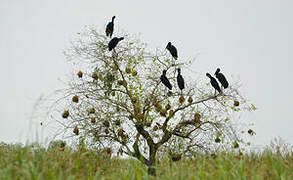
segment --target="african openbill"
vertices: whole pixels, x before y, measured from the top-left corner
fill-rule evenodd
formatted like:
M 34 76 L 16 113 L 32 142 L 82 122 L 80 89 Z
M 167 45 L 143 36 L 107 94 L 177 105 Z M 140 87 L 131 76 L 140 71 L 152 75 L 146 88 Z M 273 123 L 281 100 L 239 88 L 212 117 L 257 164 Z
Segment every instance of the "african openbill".
M 106 32 L 106 36 L 110 37 L 111 39 L 114 29 L 114 22 L 115 16 L 113 16 L 112 19 L 112 21 L 108 23 L 106 27 L 106 31 L 104 32 Z
M 215 73 L 217 79 L 218 79 L 222 86 L 223 87 L 226 89 L 229 85 L 229 84 L 225 77 L 221 72 L 220 74 L 220 68 L 217 68 L 217 69 Z
M 168 71 L 164 70 L 163 69 L 163 73 L 160 78 L 161 82 L 170 90 L 172 90 L 172 86 L 170 82 L 166 76 L 166 72 Z
M 120 41 L 124 39 L 124 37 L 120 37 L 120 38 L 115 37 L 109 42 L 108 47 L 109 51 L 110 51 L 116 47 L 119 42 Z
M 181 69 L 179 68 L 177 69 L 178 73 L 177 78 L 177 82 L 178 86 L 181 91 L 185 88 L 184 81 L 184 80 L 181 74 Z
M 176 47 L 171 44 L 171 42 L 168 42 L 167 46 L 166 47 L 167 51 L 168 49 L 174 59 L 177 60 L 178 56 L 177 50 Z
M 206 73 L 206 76 L 210 78 L 210 82 L 213 87 L 214 87 L 215 91 L 217 90 L 220 94 L 222 92 L 218 83 L 217 80 L 208 73 Z

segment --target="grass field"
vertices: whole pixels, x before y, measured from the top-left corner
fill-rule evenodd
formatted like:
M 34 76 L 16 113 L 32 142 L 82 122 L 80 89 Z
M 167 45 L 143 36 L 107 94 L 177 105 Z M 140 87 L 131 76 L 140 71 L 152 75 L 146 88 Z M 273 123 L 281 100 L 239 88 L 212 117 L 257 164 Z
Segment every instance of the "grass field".
M 141 164 L 135 160 L 127 159 L 110 158 L 105 154 L 85 149 L 76 151 L 66 147 L 63 152 L 57 149 L 47 150 L 41 147 L 12 145 L 2 144 L 0 147 L 0 179 L 77 179 L 180 179 L 184 180 L 189 179 L 246 179 L 271 179 L 275 180 L 282 179 L 293 179 L 293 152 L 288 151 L 284 153 L 274 153 L 269 149 L 265 150 L 261 153 L 253 153 L 240 155 L 231 153 L 223 153 L 219 154 L 215 157 L 198 156 L 192 160 L 188 159 L 183 159 L 177 162 L 170 162 L 166 156 L 157 166 L 157 177 L 152 177 L 147 174 L 147 169 Z

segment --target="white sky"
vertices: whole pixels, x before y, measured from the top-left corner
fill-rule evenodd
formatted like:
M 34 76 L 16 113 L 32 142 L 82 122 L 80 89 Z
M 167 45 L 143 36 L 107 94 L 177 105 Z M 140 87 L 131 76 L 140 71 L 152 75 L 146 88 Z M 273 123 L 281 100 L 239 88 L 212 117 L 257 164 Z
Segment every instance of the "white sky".
M 116 17 L 115 30 L 125 30 L 131 33 L 142 33 L 141 39 L 152 46 L 164 48 L 169 40 L 178 48 L 180 58 L 192 58 L 200 51 L 198 59 L 198 72 L 213 72 L 217 67 L 221 68 L 228 78 L 232 75 L 239 76 L 243 85 L 243 94 L 259 108 L 256 112 L 246 115 L 242 120 L 248 120 L 255 123 L 254 129 L 257 134 L 252 140 L 257 144 L 266 145 L 275 137 L 279 136 L 293 144 L 293 120 L 290 110 L 293 106 L 293 99 L 291 93 L 293 84 L 291 78 L 293 74 L 288 67 L 292 67 L 293 15 L 293 1 L 287 0 L 247 0 L 243 1 L 235 0 L 198 0 L 192 1 L 183 0 L 179 1 L 163 0 L 159 1 L 151 0 L 140 1 L 134 0 L 123 1 L 87 0 L 49 0 L 45 1 L 33 0 L 0 0 L 0 80 L 1 84 L 0 93 L 0 141 L 11 142 L 25 142 L 30 135 L 35 133 L 40 121 L 30 122 L 32 107 L 39 95 L 43 94 L 47 95 L 57 89 L 62 87 L 62 82 L 57 78 L 63 78 L 69 68 L 62 51 L 69 45 L 69 41 L 86 25 L 95 25 L 102 30 L 114 14 Z

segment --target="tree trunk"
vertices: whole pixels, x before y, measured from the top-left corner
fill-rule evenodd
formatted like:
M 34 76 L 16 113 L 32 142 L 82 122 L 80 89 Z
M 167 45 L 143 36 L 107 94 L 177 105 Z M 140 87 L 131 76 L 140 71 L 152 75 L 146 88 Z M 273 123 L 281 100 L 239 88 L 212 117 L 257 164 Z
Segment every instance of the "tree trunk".
M 154 166 L 148 166 L 148 174 L 152 176 L 156 176 L 156 170 Z
M 149 162 L 147 166 L 148 166 L 148 174 L 154 176 L 156 176 L 156 170 L 155 166 L 156 162 L 156 158 L 157 146 L 153 145 L 155 146 L 151 146 L 150 149 L 150 153 Z

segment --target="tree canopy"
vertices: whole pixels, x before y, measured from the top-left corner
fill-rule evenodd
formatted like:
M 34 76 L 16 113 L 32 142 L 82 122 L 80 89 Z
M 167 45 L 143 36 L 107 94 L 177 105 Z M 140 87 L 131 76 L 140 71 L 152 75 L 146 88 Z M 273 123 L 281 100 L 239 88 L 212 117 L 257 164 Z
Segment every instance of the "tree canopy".
M 246 99 L 242 97 L 239 91 L 239 84 L 229 79 L 229 88 L 223 89 L 223 93 L 216 93 L 204 73 L 195 73 L 186 70 L 194 64 L 194 60 L 173 59 L 171 55 L 165 48 L 152 50 L 137 38 L 128 34 L 123 34 L 118 37 L 125 37 L 112 51 L 108 51 L 109 38 L 92 28 L 88 28 L 85 32 L 78 33 L 78 39 L 72 42 L 71 47 L 64 52 L 73 68 L 72 78 L 68 82 L 68 88 L 62 91 L 62 97 L 54 105 L 51 117 L 61 124 L 66 135 L 74 136 L 86 141 L 88 145 L 103 149 L 108 148 L 111 153 L 119 155 L 126 155 L 136 158 L 148 166 L 150 173 L 154 173 L 153 167 L 157 158 L 167 153 L 172 156 L 173 160 L 180 159 L 181 155 L 193 156 L 194 152 L 202 152 L 213 153 L 220 148 L 231 147 L 238 148 L 242 141 L 237 124 L 233 123 L 233 119 L 239 112 L 255 110 L 254 106 L 248 103 Z M 185 88 L 181 91 L 176 83 L 177 68 L 181 68 L 181 74 L 185 81 Z M 167 71 L 166 75 L 173 87 L 172 92 L 167 89 L 160 80 L 163 70 Z M 209 72 L 213 75 L 216 72 Z M 231 72 L 223 72 L 229 74 Z

